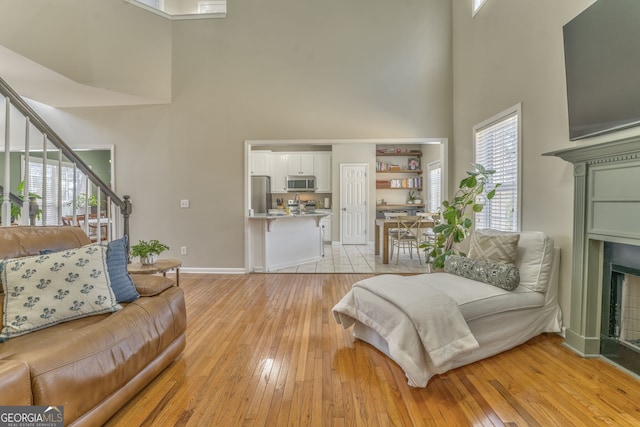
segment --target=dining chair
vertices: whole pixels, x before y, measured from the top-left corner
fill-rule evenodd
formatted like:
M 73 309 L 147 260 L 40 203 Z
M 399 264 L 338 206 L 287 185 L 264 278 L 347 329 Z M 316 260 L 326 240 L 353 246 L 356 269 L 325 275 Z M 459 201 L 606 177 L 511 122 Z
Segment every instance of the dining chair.
M 397 218 L 401 216 L 408 216 L 408 212 L 384 212 L 385 221 L 386 220 L 392 220 Z M 388 234 L 391 241 L 394 235 L 397 236 L 397 228 L 389 228 Z M 393 253 L 393 246 L 392 249 L 390 253 L 390 260 L 392 259 Z M 403 247 L 403 251 L 404 253 L 404 249 Z
M 408 247 L 411 259 L 413 259 L 412 252 L 415 247 L 419 262 L 421 262 L 420 253 L 421 227 L 422 217 L 418 216 L 396 216 L 396 231 L 393 233 L 390 232 L 389 237 L 391 241 L 392 247 L 390 258 L 391 260 L 393 257 L 394 248 L 397 248 L 396 259 L 396 264 L 399 264 L 399 250 L 402 245 L 403 250 Z
M 426 227 L 422 226 L 422 242 L 431 242 L 435 241 L 435 234 L 433 228 L 439 223 L 439 219 L 440 215 L 438 213 L 426 212 L 417 213 L 418 216 L 431 220 L 433 222 L 433 226 Z

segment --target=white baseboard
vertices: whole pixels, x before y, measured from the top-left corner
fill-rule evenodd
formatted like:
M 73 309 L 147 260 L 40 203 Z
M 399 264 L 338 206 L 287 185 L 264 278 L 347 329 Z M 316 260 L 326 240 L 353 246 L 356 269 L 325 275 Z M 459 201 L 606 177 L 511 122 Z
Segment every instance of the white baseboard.
M 246 274 L 246 270 L 243 268 L 203 268 L 185 267 L 180 268 L 180 273 L 208 274 Z

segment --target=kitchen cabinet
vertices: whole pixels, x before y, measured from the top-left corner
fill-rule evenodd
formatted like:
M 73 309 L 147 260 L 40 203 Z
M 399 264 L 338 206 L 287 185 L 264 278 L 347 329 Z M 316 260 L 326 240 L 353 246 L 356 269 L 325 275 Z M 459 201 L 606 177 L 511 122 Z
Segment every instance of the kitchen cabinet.
M 269 272 L 301 264 L 320 261 L 322 257 L 322 248 L 320 220 L 327 214 L 287 215 L 257 214 L 249 217 L 249 250 L 250 256 L 249 269 L 253 272 Z
M 314 173 L 316 177 L 316 193 L 331 193 L 331 152 L 323 152 L 321 153 L 314 153 Z
M 289 153 L 287 160 L 287 175 L 314 175 L 314 153 Z
M 270 171 L 269 167 L 271 151 L 262 150 L 264 151 L 251 151 L 250 164 L 251 171 L 251 175 L 270 175 Z
M 320 220 L 320 225 L 323 229 L 323 238 L 324 242 L 329 242 L 329 244 L 332 240 L 332 230 L 331 226 L 332 220 L 332 216 L 328 216 L 323 218 Z
M 286 182 L 288 154 L 281 152 L 274 152 L 270 154 L 271 188 L 271 193 L 287 193 Z

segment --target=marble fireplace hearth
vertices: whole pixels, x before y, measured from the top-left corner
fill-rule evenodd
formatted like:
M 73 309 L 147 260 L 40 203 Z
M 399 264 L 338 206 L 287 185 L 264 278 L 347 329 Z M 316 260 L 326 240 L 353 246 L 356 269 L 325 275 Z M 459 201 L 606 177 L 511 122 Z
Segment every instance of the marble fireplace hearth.
M 608 293 L 611 287 L 611 274 L 606 272 L 612 261 L 607 259 L 605 247 L 614 244 L 640 246 L 640 136 L 598 144 L 578 146 L 543 154 L 547 156 L 557 156 L 574 165 L 574 212 L 571 296 L 571 311 L 565 344 L 581 355 L 607 357 L 608 337 L 608 320 L 602 321 L 610 310 L 608 304 L 611 297 Z M 640 373 L 613 360 L 625 368 L 633 370 L 636 374 Z M 640 269 L 640 264 L 628 267 Z

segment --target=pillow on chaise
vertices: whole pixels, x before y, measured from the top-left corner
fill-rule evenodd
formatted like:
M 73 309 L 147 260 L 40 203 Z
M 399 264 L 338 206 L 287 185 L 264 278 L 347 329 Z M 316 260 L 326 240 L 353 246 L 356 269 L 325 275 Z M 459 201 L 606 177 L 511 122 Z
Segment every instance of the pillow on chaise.
M 510 291 L 518 287 L 520 280 L 519 269 L 514 264 L 497 263 L 488 261 L 472 259 L 456 255 L 452 255 L 446 258 L 444 269 L 445 272 L 492 285 Z
M 100 244 L 91 244 L 83 247 L 47 254 L 11 259 L 6 261 L 2 273 L 2 284 L 5 295 L 4 301 L 3 328 L 0 334 L 1 341 L 70 320 L 93 315 L 112 312 L 121 309 L 110 286 L 106 263 L 107 248 Z
M 476 259 L 499 263 L 514 264 L 516 258 L 518 243 L 521 236 L 517 233 L 498 232 L 491 230 L 476 230 L 471 236 L 468 257 L 472 259 Z

